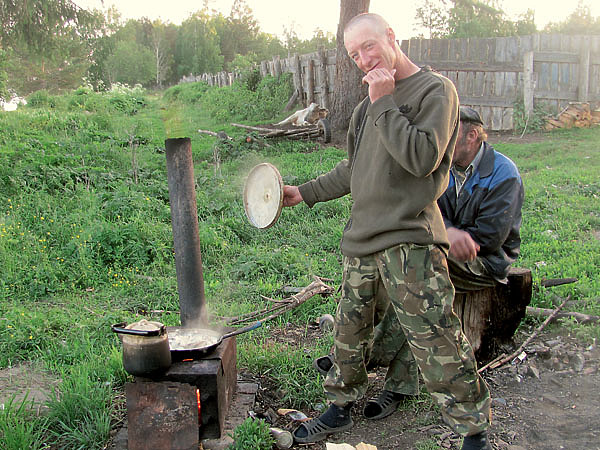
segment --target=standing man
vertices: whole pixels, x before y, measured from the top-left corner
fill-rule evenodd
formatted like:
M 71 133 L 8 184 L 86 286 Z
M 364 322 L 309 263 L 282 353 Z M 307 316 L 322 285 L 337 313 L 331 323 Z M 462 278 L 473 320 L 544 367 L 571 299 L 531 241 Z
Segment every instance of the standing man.
M 374 320 L 378 291 L 383 288 L 390 300 L 406 338 L 406 343 L 417 363 L 430 393 L 441 406 L 444 419 L 458 433 L 466 437 L 462 449 L 491 448 L 486 440 L 490 417 L 490 397 L 486 385 L 478 375 L 473 351 L 461 331 L 460 322 L 452 310 L 454 290 L 449 278 L 446 257 L 449 245 L 442 217 L 436 202 L 446 189 L 452 154 L 458 131 L 458 99 L 453 83 L 427 68 L 419 68 L 404 55 L 397 44 L 394 32 L 383 18 L 375 14 L 362 14 L 352 19 L 345 28 L 344 39 L 348 54 L 365 74 L 363 82 L 369 84 L 369 95 L 354 111 L 348 133 L 348 157 L 328 173 L 298 187 L 284 186 L 284 206 L 294 206 L 303 201 L 309 206 L 351 193 L 353 198 L 351 216 L 344 231 L 341 246 L 344 257 L 342 296 L 337 309 L 334 330 L 334 362 L 324 383 L 324 389 L 331 406 L 319 417 L 303 424 L 293 434 L 298 443 L 316 442 L 331 434 L 349 429 L 353 426 L 350 410 L 354 402 L 365 394 L 368 382 L 364 360 L 373 338 Z M 384 406 L 390 399 L 381 395 L 378 401 Z

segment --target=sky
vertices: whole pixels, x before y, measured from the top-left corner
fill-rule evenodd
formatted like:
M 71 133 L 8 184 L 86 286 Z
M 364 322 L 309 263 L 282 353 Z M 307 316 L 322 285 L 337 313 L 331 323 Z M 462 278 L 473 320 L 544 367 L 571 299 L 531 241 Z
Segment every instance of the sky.
M 261 31 L 282 37 L 285 29 L 293 29 L 301 39 L 310 39 L 316 29 L 336 34 L 340 3 L 340 0 L 246 0 L 259 24 Z M 79 7 L 105 9 L 114 3 L 124 19 L 146 17 L 179 24 L 192 13 L 202 8 L 204 0 L 118 0 L 73 0 Z M 575 1 L 543 0 L 499 0 L 500 5 L 510 19 L 515 20 L 529 9 L 533 9 L 535 13 L 535 22 L 538 29 L 542 29 L 547 23 L 565 20 L 575 9 L 577 5 Z M 371 0 L 369 11 L 384 16 L 394 30 L 398 40 L 407 39 L 416 36 L 421 30 L 416 29 L 415 11 L 421 2 L 417 0 Z M 233 0 L 209 0 L 209 9 L 217 10 L 225 15 L 229 14 Z M 594 17 L 600 16 L 600 0 L 583 0 L 589 6 Z

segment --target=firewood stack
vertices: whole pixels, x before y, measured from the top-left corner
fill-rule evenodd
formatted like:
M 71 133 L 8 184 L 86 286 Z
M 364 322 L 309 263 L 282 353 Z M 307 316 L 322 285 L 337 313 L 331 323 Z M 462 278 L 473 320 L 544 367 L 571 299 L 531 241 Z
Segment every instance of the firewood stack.
M 593 125 L 600 124 L 600 109 L 592 110 L 589 103 L 571 102 L 557 117 L 551 117 L 546 119 L 545 130 L 547 131 L 558 128 L 587 128 Z

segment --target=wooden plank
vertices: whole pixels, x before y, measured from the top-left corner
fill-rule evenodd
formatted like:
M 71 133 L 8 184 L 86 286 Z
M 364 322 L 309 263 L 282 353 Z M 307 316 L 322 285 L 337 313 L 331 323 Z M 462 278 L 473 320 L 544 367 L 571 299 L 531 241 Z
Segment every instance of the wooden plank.
M 505 37 L 500 37 L 496 39 L 495 44 L 494 63 L 503 63 L 507 61 L 507 46 L 509 38 Z
M 428 60 L 430 59 L 429 52 L 429 48 L 430 42 L 429 40 L 421 39 L 420 57 L 419 60 L 423 61 Z
M 542 34 L 541 36 L 540 34 L 540 51 L 550 51 L 552 50 L 551 43 L 551 35 L 546 34 Z
M 485 75 L 484 72 L 478 71 L 475 74 L 473 88 L 473 95 L 476 96 L 483 96 L 484 94 L 484 79 Z
M 474 73 L 476 72 L 470 71 L 467 72 L 466 81 L 466 88 L 465 93 L 469 95 L 473 95 L 474 83 Z
M 449 41 L 448 58 L 449 61 L 456 61 L 460 59 L 460 53 L 459 40 L 457 39 L 450 39 Z
M 502 116 L 503 108 L 501 107 L 493 107 L 492 110 L 491 124 L 491 128 L 493 131 L 497 131 L 502 129 L 502 120 L 503 114 Z
M 489 106 L 480 106 L 481 110 L 480 114 L 484 123 L 484 127 L 487 129 L 491 128 L 493 113 L 493 108 Z
M 567 52 L 560 52 L 534 52 L 534 58 L 535 62 L 562 63 L 579 63 L 579 53 Z
M 403 53 L 410 58 L 409 51 L 409 46 L 410 40 L 402 40 L 400 46 L 400 48 Z
M 465 95 L 467 94 L 466 89 L 466 80 L 467 72 L 461 71 L 460 71 L 456 74 L 458 75 L 457 79 L 458 83 L 456 87 L 459 94 Z
M 506 72 L 505 75 L 503 96 L 507 98 L 514 98 L 516 101 L 517 89 L 517 73 L 513 72 Z
M 534 104 L 534 51 L 529 51 L 524 54 L 523 61 L 523 91 L 524 108 L 526 113 L 530 115 L 533 110 Z
M 513 36 L 508 38 L 507 37 L 506 50 L 506 62 L 517 62 L 521 60 L 521 54 L 519 48 L 519 36 Z
M 538 78 L 537 87 L 542 90 L 548 90 L 550 87 L 550 68 L 549 63 L 534 63 L 534 71 L 538 74 Z
M 460 95 L 460 104 L 465 105 L 483 107 L 499 107 L 504 108 L 513 106 L 514 99 L 502 97 L 498 97 L 484 96 L 486 97 L 476 96 Z
M 444 70 L 449 71 L 454 70 L 458 71 L 462 70 L 467 71 L 498 72 L 512 71 L 517 72 L 522 70 L 522 66 L 514 62 L 512 63 L 506 63 L 499 65 L 491 65 L 484 62 L 472 61 L 446 61 L 424 60 L 413 60 L 414 63 L 420 66 L 429 65 L 437 70 Z
M 505 72 L 495 72 L 494 93 L 495 96 L 502 96 L 504 92 L 504 86 Z
M 588 100 L 589 87 L 590 75 L 590 46 L 589 39 L 585 39 L 582 43 L 580 54 L 579 68 L 578 91 L 578 99 L 580 102 L 584 102 Z
M 319 68 L 318 66 L 320 88 L 321 92 L 319 103 L 323 108 L 330 109 L 329 98 L 327 68 L 326 54 L 323 48 L 321 48 L 318 53 L 319 55 Z
M 513 116 L 514 111 L 513 107 L 509 108 L 508 107 L 503 109 L 502 128 L 500 129 L 505 130 L 510 130 L 514 129 Z
M 540 90 L 536 89 L 534 93 L 535 99 L 548 100 L 562 100 L 577 101 L 578 99 L 577 91 L 567 91 L 545 90 Z
M 315 75 L 314 67 L 314 63 L 313 59 L 309 59 L 307 62 L 306 74 L 307 98 L 307 104 L 313 103 L 315 98 L 314 94 L 315 88 L 315 84 L 314 73 Z
M 484 88 L 483 95 L 486 96 L 492 96 L 494 91 L 494 87 L 495 79 L 494 73 L 488 72 L 486 72 L 484 76 Z

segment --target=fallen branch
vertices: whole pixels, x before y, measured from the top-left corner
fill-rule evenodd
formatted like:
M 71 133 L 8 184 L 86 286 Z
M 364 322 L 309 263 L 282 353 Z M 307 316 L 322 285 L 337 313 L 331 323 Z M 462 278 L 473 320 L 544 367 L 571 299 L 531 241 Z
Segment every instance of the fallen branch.
M 550 287 L 559 286 L 561 285 L 573 283 L 578 281 L 578 279 L 576 278 L 563 278 L 559 279 L 545 279 L 540 282 L 540 285 L 545 288 Z
M 577 312 L 561 312 L 553 316 L 553 321 L 563 318 L 571 318 L 575 319 L 578 323 L 582 324 L 593 323 L 600 321 L 600 316 L 589 315 Z M 554 312 L 553 310 L 544 308 L 530 307 L 528 306 L 526 309 L 526 313 L 531 316 L 540 318 L 543 317 L 550 317 Z
M 227 322 L 228 325 L 237 325 L 243 323 L 252 321 L 260 317 L 263 317 L 259 320 L 264 321 L 269 320 L 291 310 L 317 294 L 329 294 L 333 293 L 334 289 L 323 282 L 321 278 L 315 276 L 314 281 L 299 292 L 285 299 L 280 300 L 276 300 L 265 297 L 262 297 L 276 303 L 276 305 L 269 308 L 266 308 L 261 311 L 248 313 L 238 317 L 230 318 Z
M 508 356 L 501 355 L 479 369 L 478 372 L 481 373 L 489 368 L 490 369 L 494 369 L 500 367 L 506 363 L 513 360 L 514 358 L 518 356 L 529 343 L 538 336 L 541 331 L 558 315 L 561 310 L 570 299 L 572 295 L 569 295 L 552 313 L 519 347 L 517 350 Z
M 223 131 L 218 132 L 214 132 L 209 130 L 206 130 L 198 129 L 197 132 L 203 134 L 211 135 L 212 136 L 217 137 L 223 140 L 228 140 L 230 141 L 234 139 L 230 137 Z

